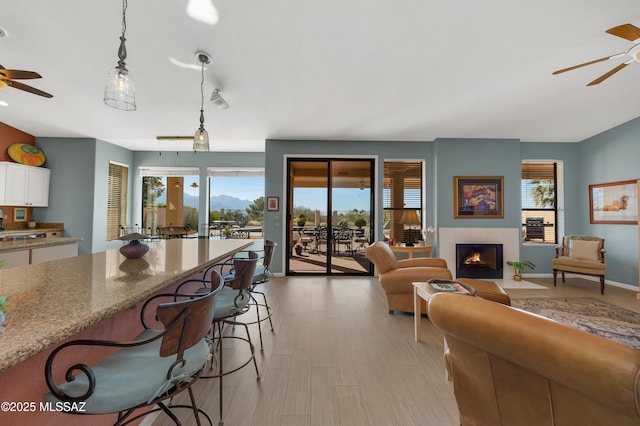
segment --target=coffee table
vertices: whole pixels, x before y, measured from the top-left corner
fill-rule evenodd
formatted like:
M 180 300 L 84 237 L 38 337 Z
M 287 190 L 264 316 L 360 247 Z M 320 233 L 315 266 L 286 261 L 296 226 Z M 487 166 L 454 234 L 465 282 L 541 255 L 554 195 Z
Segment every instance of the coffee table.
M 429 300 L 434 294 L 439 293 L 427 282 L 412 282 L 414 293 L 414 337 L 416 342 L 420 342 L 421 318 L 422 299 L 428 303 Z M 463 284 L 462 286 L 469 290 L 471 295 L 475 294 L 475 289 Z
M 414 337 L 416 342 L 420 342 L 421 318 L 421 313 L 422 299 L 424 299 L 428 304 L 428 302 L 432 295 L 437 292 L 426 282 L 412 282 L 414 293 Z

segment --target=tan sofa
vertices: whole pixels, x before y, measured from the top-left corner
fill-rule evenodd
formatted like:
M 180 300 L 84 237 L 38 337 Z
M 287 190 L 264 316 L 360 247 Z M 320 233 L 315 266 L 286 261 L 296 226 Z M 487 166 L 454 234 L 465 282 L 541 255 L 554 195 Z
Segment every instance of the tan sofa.
M 564 426 L 617 425 L 640 425 L 640 352 L 618 343 L 536 315 L 476 297 L 439 293 L 430 299 L 428 309 L 431 322 L 444 333 L 448 348 L 445 355 L 446 367 L 452 380 L 462 426 L 487 425 L 547 425 Z

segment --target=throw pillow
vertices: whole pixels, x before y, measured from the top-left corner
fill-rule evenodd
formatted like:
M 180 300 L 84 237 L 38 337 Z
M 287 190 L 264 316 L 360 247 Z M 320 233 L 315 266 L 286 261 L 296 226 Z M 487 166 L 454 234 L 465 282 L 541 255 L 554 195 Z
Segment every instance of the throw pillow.
M 593 241 L 572 239 L 570 242 L 570 257 L 585 261 L 596 262 L 598 261 L 598 253 L 599 241 Z

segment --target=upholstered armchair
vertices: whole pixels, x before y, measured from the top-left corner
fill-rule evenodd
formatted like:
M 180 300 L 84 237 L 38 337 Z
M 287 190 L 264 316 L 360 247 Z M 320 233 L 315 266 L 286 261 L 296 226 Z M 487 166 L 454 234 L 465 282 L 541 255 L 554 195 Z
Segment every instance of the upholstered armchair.
M 379 281 L 387 297 L 389 313 L 393 314 L 395 310 L 413 313 L 413 289 L 412 282 L 421 281 L 426 281 L 430 279 L 452 279 L 451 273 L 447 268 L 447 264 L 444 259 L 436 258 L 415 258 L 398 260 L 385 242 L 375 242 L 366 249 L 366 257 L 375 265 Z M 426 305 L 422 307 L 422 312 L 426 312 Z
M 570 235 L 572 236 L 563 236 L 563 242 L 561 246 L 556 247 L 556 256 L 552 261 L 554 287 L 556 284 L 556 279 L 558 271 L 562 273 L 562 282 L 565 283 L 565 272 L 594 276 L 599 277 L 601 294 L 604 294 L 606 267 L 605 258 L 604 239 L 599 237 Z

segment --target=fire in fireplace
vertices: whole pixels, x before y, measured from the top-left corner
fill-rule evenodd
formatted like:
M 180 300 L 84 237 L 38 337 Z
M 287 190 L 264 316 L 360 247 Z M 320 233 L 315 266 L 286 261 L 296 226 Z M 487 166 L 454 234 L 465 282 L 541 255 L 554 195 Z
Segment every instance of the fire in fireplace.
M 456 278 L 503 278 L 503 248 L 502 244 L 456 244 Z

